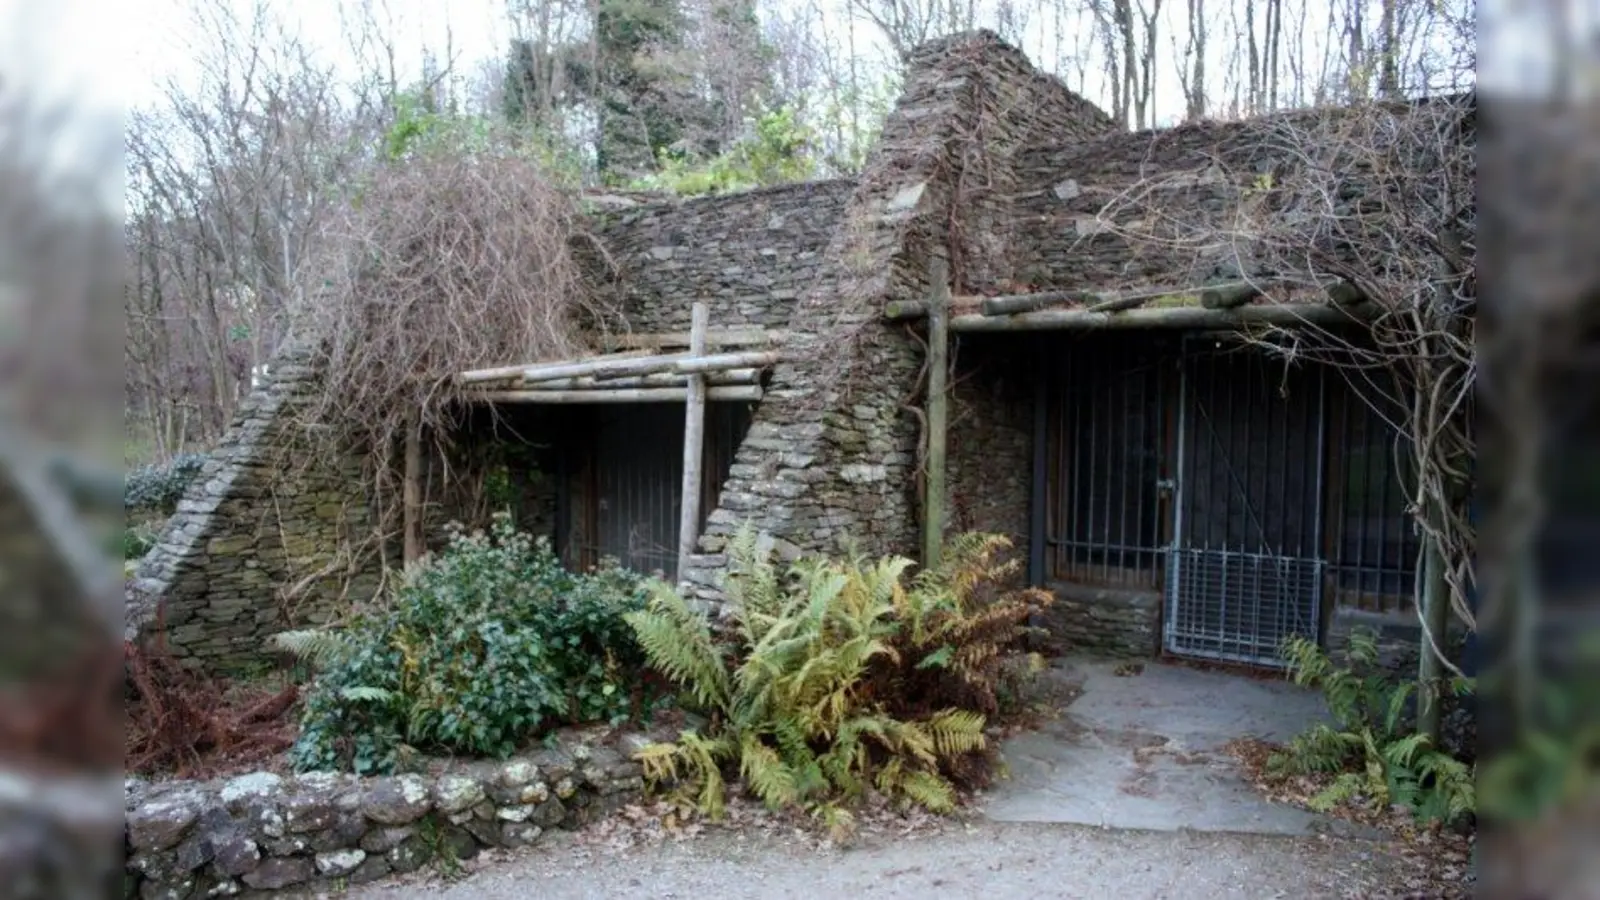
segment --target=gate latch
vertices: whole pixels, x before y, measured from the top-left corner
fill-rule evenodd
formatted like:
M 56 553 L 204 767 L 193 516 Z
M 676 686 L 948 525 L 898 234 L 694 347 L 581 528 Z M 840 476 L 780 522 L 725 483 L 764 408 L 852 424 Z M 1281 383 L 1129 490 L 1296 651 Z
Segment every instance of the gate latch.
M 1156 489 L 1163 494 L 1169 495 L 1176 491 L 1177 487 L 1177 482 L 1173 479 L 1167 478 L 1156 481 Z

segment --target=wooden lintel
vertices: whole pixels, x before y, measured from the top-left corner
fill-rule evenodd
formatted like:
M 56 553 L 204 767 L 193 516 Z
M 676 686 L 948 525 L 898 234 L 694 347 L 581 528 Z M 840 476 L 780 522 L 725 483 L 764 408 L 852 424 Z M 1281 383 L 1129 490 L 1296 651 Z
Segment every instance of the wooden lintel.
M 1120 328 L 1170 328 L 1221 329 L 1257 325 L 1289 327 L 1302 326 L 1332 326 L 1362 322 L 1371 318 L 1370 307 L 1342 308 L 1327 304 L 1306 304 L 1247 306 L 1231 309 L 1210 309 L 1195 306 L 1133 309 L 1117 312 L 1101 312 L 1086 310 L 1046 310 L 1005 317 L 993 317 L 971 314 L 952 317 L 950 328 L 958 332 L 1115 329 Z
M 470 392 L 469 398 L 480 402 L 566 404 L 680 402 L 686 402 L 688 398 L 688 387 L 680 388 L 661 388 L 562 390 L 487 390 Z M 732 385 L 706 388 L 707 401 L 739 401 L 754 402 L 762 399 L 763 391 L 759 385 Z

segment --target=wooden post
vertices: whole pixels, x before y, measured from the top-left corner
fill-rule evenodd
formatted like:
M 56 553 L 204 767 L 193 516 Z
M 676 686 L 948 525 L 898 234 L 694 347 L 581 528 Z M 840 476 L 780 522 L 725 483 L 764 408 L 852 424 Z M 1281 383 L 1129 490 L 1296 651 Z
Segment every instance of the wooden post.
M 707 390 L 705 374 L 692 372 L 687 375 L 687 391 L 684 435 L 681 510 L 678 552 L 677 580 L 682 583 L 696 545 L 699 524 L 706 395 Z M 698 357 L 705 354 L 709 321 L 709 306 L 703 302 L 693 304 L 689 356 Z
M 949 305 L 950 296 L 946 263 L 941 257 L 935 257 L 930 266 L 931 287 L 928 308 L 928 338 L 927 435 L 924 459 L 925 476 L 923 538 L 923 565 L 926 570 L 939 564 L 942 549 L 946 483 L 948 343 Z
M 1417 731 L 1427 735 L 1436 747 L 1440 736 L 1442 699 L 1445 692 L 1445 669 L 1434 648 L 1443 653 L 1447 646 L 1445 633 L 1448 627 L 1449 591 L 1445 576 L 1445 562 L 1439 542 L 1434 535 L 1425 533 L 1423 537 L 1424 549 L 1423 569 L 1417 602 L 1424 626 L 1420 640 L 1417 694 Z
M 423 534 L 421 510 L 421 481 L 422 473 L 420 419 L 414 416 L 407 429 L 404 442 L 404 474 L 402 498 L 403 506 L 403 563 L 409 565 L 423 555 Z

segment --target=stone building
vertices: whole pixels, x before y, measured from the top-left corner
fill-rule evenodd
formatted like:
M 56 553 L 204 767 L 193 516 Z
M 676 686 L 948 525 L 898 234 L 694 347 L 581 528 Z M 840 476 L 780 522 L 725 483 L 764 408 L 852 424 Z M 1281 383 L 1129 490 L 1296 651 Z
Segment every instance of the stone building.
M 916 53 L 876 151 L 858 178 L 769 188 L 725 196 L 627 206 L 596 214 L 595 230 L 616 270 L 606 279 L 636 336 L 688 332 L 693 302 L 706 302 L 714 333 L 741 334 L 778 354 L 750 392 L 708 404 L 698 552 L 676 571 L 684 427 L 683 403 L 504 405 L 491 431 L 526 450 L 510 467 L 519 522 L 548 536 L 573 566 L 613 556 L 639 571 L 661 571 L 715 604 L 727 538 L 747 522 L 773 538 L 783 554 L 836 550 L 846 538 L 867 552 L 918 555 L 926 332 L 916 313 L 949 288 L 950 378 L 944 530 L 1003 532 L 1027 558 L 1028 578 L 1058 594 L 1049 628 L 1060 649 L 1266 662 L 1289 632 L 1337 641 L 1353 622 L 1407 623 L 1418 552 L 1395 462 L 1395 433 L 1329 371 L 1239 349 L 1227 337 L 1253 324 L 1338 326 L 1347 309 L 1330 301 L 1269 308 L 1237 282 L 1279 276 L 1243 242 L 1195 241 L 1198 225 L 1224 234 L 1286 163 L 1245 123 L 1201 123 L 1132 134 L 991 34 L 980 32 L 936 41 Z M 237 666 L 259 657 L 267 633 L 313 621 L 379 589 L 379 561 L 340 553 L 371 513 L 350 459 L 291 466 L 299 436 L 290 413 L 313 370 L 292 355 L 277 361 L 130 585 L 130 634 L 159 618 L 172 651 L 206 665 Z M 1283 116 L 1284 129 L 1310 128 L 1336 110 Z M 1006 297 L 1035 310 L 1008 313 L 989 307 Z

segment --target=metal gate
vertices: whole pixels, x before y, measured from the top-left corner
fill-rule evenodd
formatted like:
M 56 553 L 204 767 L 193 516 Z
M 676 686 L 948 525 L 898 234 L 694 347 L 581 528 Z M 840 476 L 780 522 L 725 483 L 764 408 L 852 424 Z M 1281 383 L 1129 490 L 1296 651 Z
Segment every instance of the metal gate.
M 644 574 L 659 572 L 669 579 L 676 578 L 679 519 L 681 506 L 684 406 L 680 403 L 597 405 L 589 422 L 592 445 L 589 481 L 583 495 L 585 527 L 578 557 L 581 565 L 592 565 L 604 556 L 616 559 L 625 567 Z M 707 405 L 700 525 L 715 507 L 735 453 L 751 421 L 751 408 L 743 403 L 712 403 Z
M 1321 552 L 1324 374 L 1318 367 L 1287 366 L 1284 361 L 1243 349 L 1199 351 L 1191 344 L 1184 352 L 1179 404 L 1174 540 L 1167 569 L 1164 639 L 1166 650 L 1179 655 L 1280 666 L 1279 649 L 1288 635 L 1318 638 L 1324 560 Z

